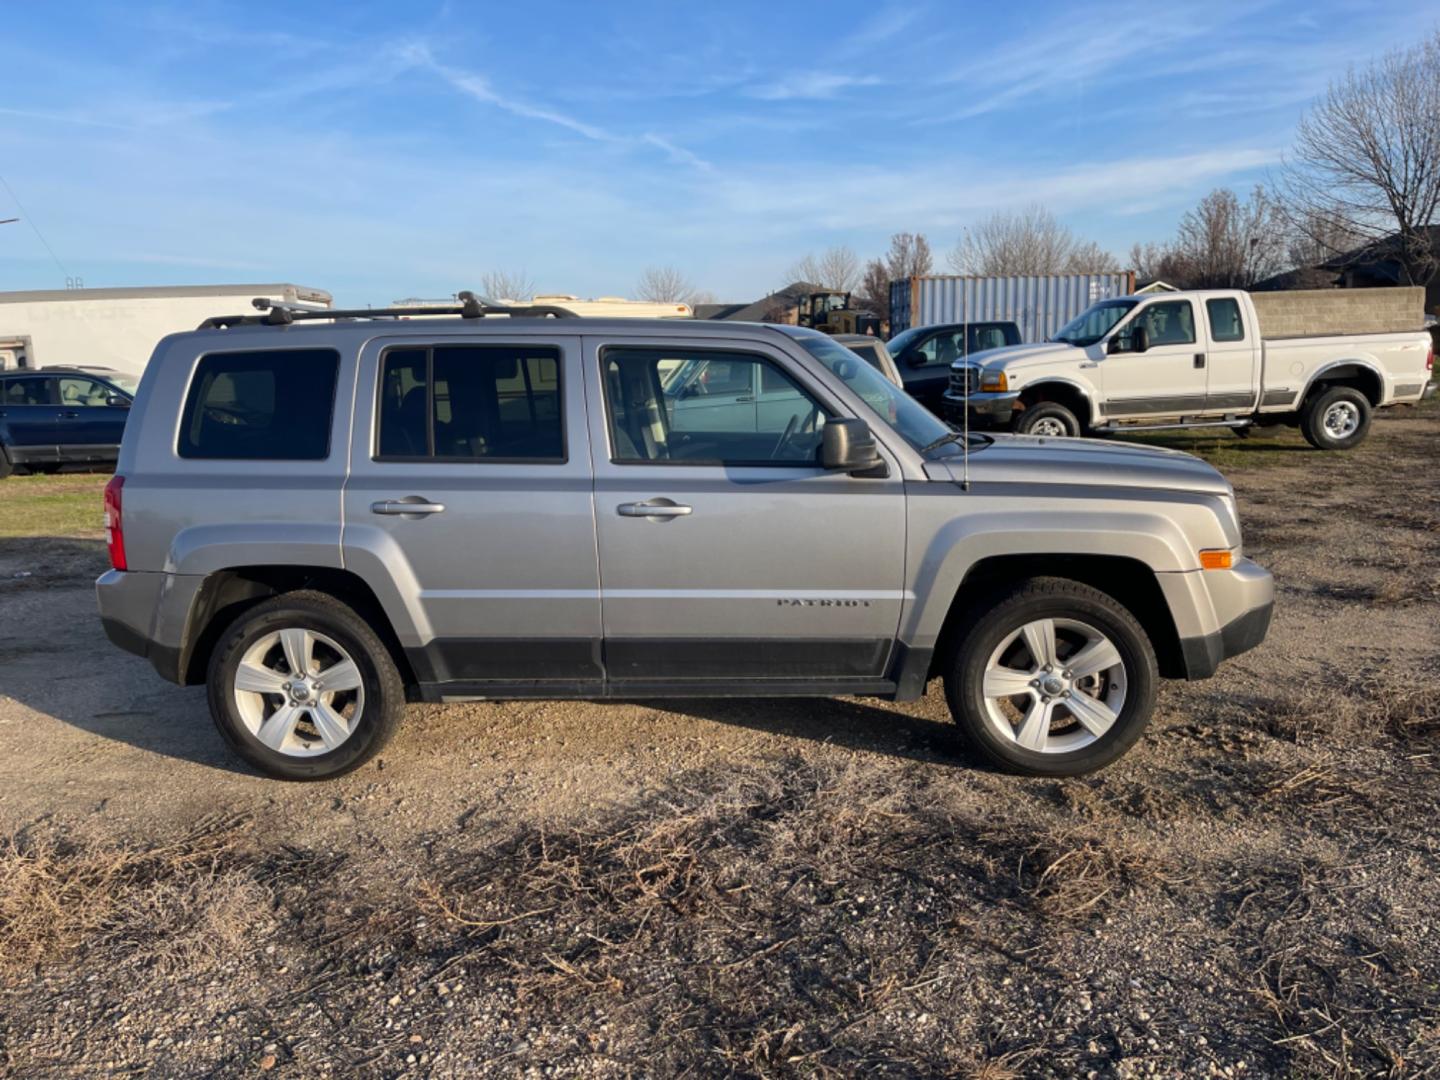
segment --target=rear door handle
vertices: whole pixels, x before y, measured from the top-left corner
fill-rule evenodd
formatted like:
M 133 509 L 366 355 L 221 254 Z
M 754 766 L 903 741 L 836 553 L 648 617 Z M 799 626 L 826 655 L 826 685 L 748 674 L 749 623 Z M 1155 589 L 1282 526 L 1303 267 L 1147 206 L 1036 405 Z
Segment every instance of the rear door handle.
M 692 514 L 692 506 L 678 504 L 667 498 L 656 498 L 640 502 L 620 504 L 617 509 L 620 516 L 648 518 L 674 518 Z
M 396 516 L 417 517 L 445 512 L 445 504 L 432 502 L 418 496 L 410 496 L 403 499 L 378 501 L 372 504 L 371 509 L 374 514 Z
M 1194 353 L 1194 368 L 1201 369 L 1206 366 L 1206 353 Z
M 59 418 L 66 419 L 74 419 L 79 418 L 80 414 L 74 411 L 62 411 Z

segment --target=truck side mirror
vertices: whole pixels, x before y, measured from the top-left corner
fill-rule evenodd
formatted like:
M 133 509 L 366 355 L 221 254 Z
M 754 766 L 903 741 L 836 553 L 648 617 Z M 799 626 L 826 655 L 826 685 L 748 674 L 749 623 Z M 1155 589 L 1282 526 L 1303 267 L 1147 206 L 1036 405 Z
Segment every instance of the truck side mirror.
M 884 475 L 878 471 L 886 468 L 884 460 L 879 454 L 874 436 L 869 426 L 864 420 L 856 418 L 836 418 L 825 421 L 822 431 L 821 464 L 828 471 L 843 471 L 855 474 Z
M 1137 325 L 1110 338 L 1107 347 L 1107 354 L 1112 354 L 1128 352 L 1142 353 L 1147 351 L 1150 346 L 1148 330 L 1145 326 Z

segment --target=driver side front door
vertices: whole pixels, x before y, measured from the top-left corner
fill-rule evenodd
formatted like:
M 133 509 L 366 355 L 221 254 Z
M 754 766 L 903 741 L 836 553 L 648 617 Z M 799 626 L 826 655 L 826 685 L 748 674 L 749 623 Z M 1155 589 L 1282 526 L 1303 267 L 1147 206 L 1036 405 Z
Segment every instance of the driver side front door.
M 1138 311 L 1115 335 L 1121 342 L 1131 343 L 1135 327 L 1145 326 L 1151 343 L 1145 352 L 1123 351 L 1110 353 L 1101 360 L 1106 418 L 1137 420 L 1201 414 L 1206 408 L 1207 379 L 1204 346 L 1198 339 L 1194 305 L 1189 299 L 1150 303 Z

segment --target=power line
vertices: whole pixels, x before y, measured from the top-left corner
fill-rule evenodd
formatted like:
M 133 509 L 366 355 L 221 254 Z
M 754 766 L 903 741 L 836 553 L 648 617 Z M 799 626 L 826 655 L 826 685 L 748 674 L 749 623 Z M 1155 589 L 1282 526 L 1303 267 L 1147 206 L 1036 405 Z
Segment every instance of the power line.
M 26 223 L 30 225 L 35 234 L 60 270 L 63 277 L 69 278 L 70 274 L 41 232 L 32 215 L 25 208 L 11 187 L 2 174 L 0 174 L 0 184 L 6 191 L 19 210 Z

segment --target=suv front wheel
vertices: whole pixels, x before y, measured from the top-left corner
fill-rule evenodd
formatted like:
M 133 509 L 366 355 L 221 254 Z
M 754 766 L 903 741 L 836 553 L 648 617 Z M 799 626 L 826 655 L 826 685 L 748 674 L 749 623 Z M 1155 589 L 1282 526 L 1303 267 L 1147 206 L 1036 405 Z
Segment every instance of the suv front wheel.
M 324 593 L 301 591 L 281 595 L 245 611 L 225 632 L 209 661 L 208 694 L 211 713 L 222 736 L 242 758 L 268 775 L 283 779 L 305 780 L 329 778 L 353 770 L 378 753 L 394 733 L 404 707 L 404 686 L 389 651 L 367 624 L 348 607 Z
M 1093 771 L 1115 760 L 1140 738 L 1152 715 L 1158 675 L 1156 659 L 1149 638 L 1130 612 L 1111 597 L 1088 586 L 1066 579 L 1035 577 L 995 595 L 956 644 L 944 674 L 949 707 L 967 745 L 989 764 L 1017 773 L 1040 776 L 1068 776 Z

